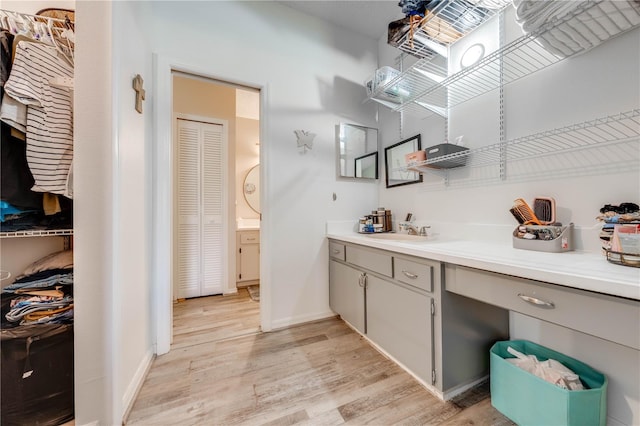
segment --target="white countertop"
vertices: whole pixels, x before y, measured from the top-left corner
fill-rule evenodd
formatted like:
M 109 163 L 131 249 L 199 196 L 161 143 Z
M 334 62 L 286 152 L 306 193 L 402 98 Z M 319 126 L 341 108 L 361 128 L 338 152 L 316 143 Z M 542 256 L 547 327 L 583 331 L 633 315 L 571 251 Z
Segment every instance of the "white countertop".
M 586 290 L 633 299 L 640 300 L 640 268 L 629 267 L 610 263 L 602 254 L 577 251 L 559 253 L 550 253 L 516 249 L 504 242 L 484 241 L 474 241 L 459 239 L 429 238 L 425 241 L 398 241 L 377 239 L 350 231 L 331 230 L 326 233 L 328 238 L 430 259 L 464 266 Z

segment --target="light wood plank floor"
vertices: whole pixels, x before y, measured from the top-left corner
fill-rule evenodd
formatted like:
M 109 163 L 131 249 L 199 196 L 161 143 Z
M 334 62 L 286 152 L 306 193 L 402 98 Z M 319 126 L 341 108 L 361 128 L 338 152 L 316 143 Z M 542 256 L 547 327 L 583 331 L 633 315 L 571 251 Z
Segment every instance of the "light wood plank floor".
M 510 421 L 491 407 L 486 384 L 452 401 L 442 402 L 428 392 L 409 375 L 374 349 L 361 337 L 338 319 L 329 319 L 269 333 L 259 333 L 258 303 L 250 300 L 247 291 L 241 288 L 238 295 L 192 299 L 174 306 L 174 342 L 171 352 L 156 359 L 129 415 L 127 425 L 313 425 L 366 424 L 443 425 L 450 426 L 473 425 L 513 425 Z

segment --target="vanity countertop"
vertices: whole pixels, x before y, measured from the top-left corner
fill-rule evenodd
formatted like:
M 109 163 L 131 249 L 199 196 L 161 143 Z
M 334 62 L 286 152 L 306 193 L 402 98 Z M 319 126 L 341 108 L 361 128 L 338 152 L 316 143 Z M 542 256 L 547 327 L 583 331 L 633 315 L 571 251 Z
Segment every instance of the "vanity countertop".
M 637 300 L 640 300 L 640 268 L 629 267 L 613 264 L 607 261 L 604 256 L 598 253 L 575 251 L 560 253 L 550 253 L 518 249 L 502 242 L 462 240 L 437 238 L 414 242 L 376 239 L 353 232 L 332 231 L 327 233 L 328 238 L 430 259 L 540 281 Z

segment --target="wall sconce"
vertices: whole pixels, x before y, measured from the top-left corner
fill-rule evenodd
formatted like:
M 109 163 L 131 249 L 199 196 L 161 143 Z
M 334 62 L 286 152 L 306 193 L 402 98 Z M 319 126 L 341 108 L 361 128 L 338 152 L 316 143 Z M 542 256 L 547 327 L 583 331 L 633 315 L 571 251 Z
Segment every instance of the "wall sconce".
M 307 131 L 301 130 L 294 130 L 294 134 L 296 135 L 297 139 L 297 144 L 298 148 L 302 147 L 305 153 L 307 149 L 312 149 L 313 143 L 313 139 L 315 138 L 316 134 Z
M 461 57 L 460 64 L 462 68 L 466 68 L 471 66 L 475 64 L 483 58 L 485 49 L 483 44 L 477 43 L 472 45 L 468 48 L 466 50 Z

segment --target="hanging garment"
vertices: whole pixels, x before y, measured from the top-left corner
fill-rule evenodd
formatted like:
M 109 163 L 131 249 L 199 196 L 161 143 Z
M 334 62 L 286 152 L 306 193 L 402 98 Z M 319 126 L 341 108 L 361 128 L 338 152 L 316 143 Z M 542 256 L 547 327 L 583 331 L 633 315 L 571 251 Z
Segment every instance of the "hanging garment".
M 0 122 L 1 131 L 0 152 L 0 199 L 9 203 L 23 210 L 42 210 L 43 206 L 43 194 L 38 192 L 30 191 L 34 184 L 34 179 L 27 162 L 26 151 L 26 143 L 18 138 L 13 137 L 9 126 Z
M 50 80 L 56 77 L 66 77 L 73 78 L 73 68 L 58 56 L 57 50 L 53 47 L 38 43 L 21 42 L 18 43 L 11 74 L 5 85 L 5 90 L 11 97 L 28 106 L 27 113 L 27 160 L 35 181 L 32 190 L 70 196 L 71 192 L 67 185 L 73 154 L 73 136 L 72 95 L 67 89 L 49 85 Z
M 3 88 L 6 81 L 9 77 L 11 69 L 11 64 L 12 46 L 14 37 L 9 31 L 3 30 L 0 33 L 0 87 Z M 0 90 L 0 95 L 2 95 L 4 89 Z

